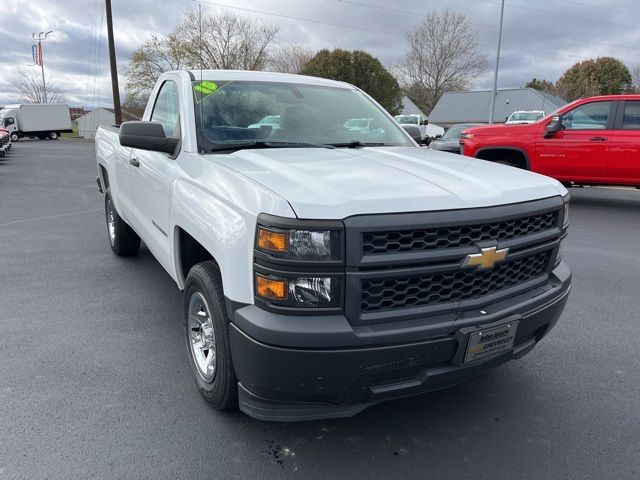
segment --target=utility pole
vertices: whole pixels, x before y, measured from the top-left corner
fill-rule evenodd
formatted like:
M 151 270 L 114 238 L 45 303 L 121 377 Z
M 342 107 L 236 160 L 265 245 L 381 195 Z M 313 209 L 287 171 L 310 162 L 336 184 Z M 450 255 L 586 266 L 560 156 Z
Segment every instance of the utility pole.
M 497 92 L 497 86 L 499 66 L 500 53 L 503 24 L 504 7 L 505 3 L 504 0 L 502 0 L 501 5 L 500 18 L 498 40 L 497 49 L 495 70 L 494 75 L 494 81 L 491 102 L 489 121 L 490 124 L 494 122 L 495 108 L 495 104 Z
M 116 125 L 120 125 L 122 122 L 122 118 L 120 101 L 118 80 L 116 59 L 114 41 L 112 15 L 111 0 L 105 0 L 108 38 L 109 55 L 110 59 L 111 74 L 115 121 Z
M 36 37 L 36 33 L 32 33 L 32 38 L 38 42 L 36 46 L 37 55 L 34 55 L 34 61 L 41 66 L 42 77 L 43 87 L 43 98 L 45 105 L 47 102 L 47 96 L 45 75 L 44 68 L 44 64 L 42 50 L 42 41 L 46 39 L 49 34 L 53 33 L 53 31 L 49 31 L 47 32 L 39 32 Z

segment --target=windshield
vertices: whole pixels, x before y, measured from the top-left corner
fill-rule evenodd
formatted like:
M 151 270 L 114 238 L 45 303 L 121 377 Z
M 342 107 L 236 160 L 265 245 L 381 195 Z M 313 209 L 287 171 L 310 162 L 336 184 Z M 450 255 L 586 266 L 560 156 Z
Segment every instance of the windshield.
M 212 151 L 259 142 L 262 147 L 292 144 L 327 145 L 342 146 L 346 144 L 364 146 L 368 144 L 396 146 L 408 146 L 412 145 L 401 129 L 377 106 L 357 89 L 276 82 L 207 80 L 193 82 L 196 119 L 200 133 L 201 150 Z M 354 129 L 353 120 L 359 128 Z
M 514 112 L 509 119 L 509 121 L 534 121 L 544 116 L 544 112 Z
M 395 117 L 396 121 L 401 124 L 418 124 L 418 117 L 416 116 L 400 115 Z

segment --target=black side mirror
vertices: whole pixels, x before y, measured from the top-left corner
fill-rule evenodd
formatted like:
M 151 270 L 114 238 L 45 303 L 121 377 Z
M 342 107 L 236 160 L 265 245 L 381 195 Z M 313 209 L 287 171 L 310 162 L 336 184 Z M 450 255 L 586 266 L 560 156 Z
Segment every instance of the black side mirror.
M 551 138 L 552 134 L 559 131 L 563 129 L 562 120 L 562 116 L 561 115 L 557 116 L 554 116 L 550 122 L 545 126 L 545 131 L 544 138 Z
M 404 125 L 402 126 L 405 130 L 418 144 L 422 144 L 422 136 L 419 127 L 415 125 Z
M 145 121 L 130 121 L 121 123 L 119 134 L 119 139 L 121 146 L 134 148 L 142 150 L 146 150 L 162 152 L 170 154 L 174 153 L 179 142 L 179 138 L 166 137 L 164 129 L 159 122 Z

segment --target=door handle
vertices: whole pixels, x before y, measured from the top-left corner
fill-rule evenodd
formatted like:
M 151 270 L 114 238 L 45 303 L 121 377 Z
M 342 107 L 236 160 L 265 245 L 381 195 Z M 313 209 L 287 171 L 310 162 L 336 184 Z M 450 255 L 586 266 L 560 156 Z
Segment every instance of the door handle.
M 135 157 L 131 157 L 129 161 L 130 165 L 135 166 L 133 167 L 138 167 L 140 166 L 140 162 Z
M 591 136 L 590 141 L 595 141 L 602 142 L 607 141 L 607 137 L 600 137 L 596 136 L 598 137 L 592 137 Z

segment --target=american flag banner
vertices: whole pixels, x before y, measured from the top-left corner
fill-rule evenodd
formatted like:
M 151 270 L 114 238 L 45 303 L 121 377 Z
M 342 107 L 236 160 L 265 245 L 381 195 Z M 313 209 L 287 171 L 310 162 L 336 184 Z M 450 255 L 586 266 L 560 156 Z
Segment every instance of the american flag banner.
M 34 64 L 41 66 L 43 65 L 42 50 L 42 46 L 41 42 L 37 42 L 39 43 L 35 45 L 32 45 L 32 56 Z

